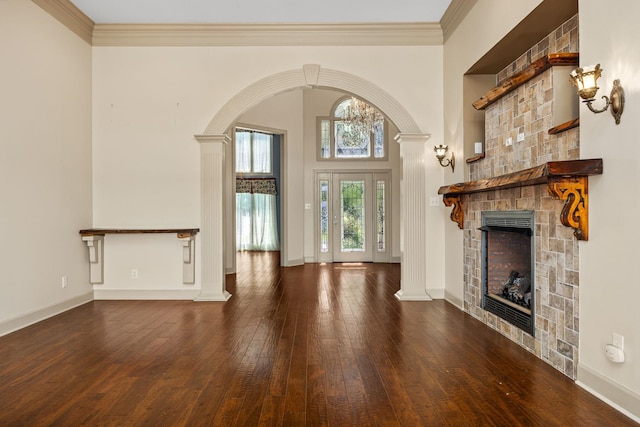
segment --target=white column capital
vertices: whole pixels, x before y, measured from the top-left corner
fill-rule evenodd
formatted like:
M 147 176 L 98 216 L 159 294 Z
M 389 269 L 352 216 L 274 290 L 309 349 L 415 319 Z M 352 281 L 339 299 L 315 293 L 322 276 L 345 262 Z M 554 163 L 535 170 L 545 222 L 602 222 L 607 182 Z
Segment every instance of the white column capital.
M 409 142 L 422 143 L 426 143 L 430 138 L 432 134 L 424 133 L 398 133 L 393 139 L 400 144 Z
M 430 138 L 431 134 L 400 133 L 394 138 L 400 145 L 400 154 L 401 158 L 415 157 L 417 155 L 424 158 L 425 149 L 427 142 Z
M 217 150 L 225 150 L 227 144 L 231 143 L 231 137 L 225 134 L 221 134 L 219 135 L 194 135 L 195 139 L 201 144 L 201 151 L 207 151 L 214 152 Z

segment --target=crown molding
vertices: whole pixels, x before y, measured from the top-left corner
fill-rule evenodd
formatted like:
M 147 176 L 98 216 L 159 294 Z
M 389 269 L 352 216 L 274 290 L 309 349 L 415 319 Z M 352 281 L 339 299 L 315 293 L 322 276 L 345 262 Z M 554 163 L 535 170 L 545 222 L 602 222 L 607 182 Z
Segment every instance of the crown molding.
M 379 23 L 373 24 L 362 24 L 96 24 L 93 30 L 92 45 L 97 46 L 418 46 L 439 45 L 443 43 L 442 30 L 439 23 Z
M 40 7 L 89 44 L 92 44 L 92 36 L 95 24 L 93 21 L 68 0 L 33 0 L 31 1 Z
M 31 0 L 36 4 L 92 46 L 418 46 L 441 45 L 443 41 L 443 31 L 440 23 L 434 22 L 402 23 L 305 24 L 96 24 L 73 4 L 70 0 Z M 453 4 L 474 3 L 478 0 L 454 0 Z
M 455 30 L 464 18 L 477 2 L 477 0 L 452 0 L 452 1 L 440 21 L 440 24 L 442 28 L 443 35 L 443 39 L 445 42 Z

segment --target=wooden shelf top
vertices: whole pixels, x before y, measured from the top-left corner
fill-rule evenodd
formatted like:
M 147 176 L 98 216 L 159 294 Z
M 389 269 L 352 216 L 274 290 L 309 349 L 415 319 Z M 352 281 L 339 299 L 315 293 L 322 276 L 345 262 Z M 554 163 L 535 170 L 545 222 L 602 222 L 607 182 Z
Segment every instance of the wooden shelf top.
M 485 153 L 481 153 L 470 158 L 466 159 L 466 163 L 469 164 L 480 160 L 485 158 Z
M 80 235 L 85 236 L 103 236 L 107 234 L 170 234 L 174 233 L 178 235 L 178 237 L 186 237 L 195 235 L 199 232 L 198 228 L 165 229 L 122 229 L 100 228 L 96 228 L 92 229 L 79 230 Z
M 533 62 L 530 66 L 508 78 L 498 86 L 492 89 L 479 99 L 473 103 L 473 107 L 478 110 L 483 110 L 490 105 L 528 81 L 532 79 L 551 67 L 559 65 L 570 65 L 579 66 L 579 53 L 554 53 L 543 57 Z
M 593 175 L 598 175 L 603 173 L 603 163 L 602 159 L 587 159 L 583 160 L 554 161 L 543 164 L 539 166 L 516 172 L 492 178 L 449 185 L 440 187 L 438 194 L 446 196 L 449 195 L 458 195 L 512 188 L 548 183 L 551 178 L 556 178 L 581 177 Z
M 563 132 L 574 128 L 579 127 L 580 122 L 579 117 L 575 119 L 571 120 L 556 126 L 548 130 L 548 134 L 551 135 L 556 135 Z

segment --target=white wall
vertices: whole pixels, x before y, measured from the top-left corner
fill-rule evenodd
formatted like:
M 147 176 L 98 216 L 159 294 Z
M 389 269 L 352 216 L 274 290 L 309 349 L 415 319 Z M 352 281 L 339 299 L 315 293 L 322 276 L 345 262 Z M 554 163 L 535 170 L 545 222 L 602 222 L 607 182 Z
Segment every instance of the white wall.
M 587 386 L 625 407 L 640 420 L 640 312 L 638 305 L 640 298 L 640 287 L 635 279 L 640 232 L 637 226 L 639 208 L 640 150 L 638 139 L 640 132 L 640 52 L 638 48 L 640 37 L 637 31 L 637 19 L 640 14 L 640 3 L 635 0 L 620 0 L 607 4 L 583 0 L 579 2 L 580 65 L 600 63 L 603 70 L 596 107 L 602 106 L 601 95 L 609 95 L 614 79 L 619 79 L 625 90 L 626 102 L 620 125 L 616 125 L 609 112 L 595 115 L 581 105 L 580 120 L 581 158 L 603 158 L 604 174 L 589 180 L 589 241 L 580 243 L 580 360 L 578 379 Z M 603 345 L 611 342 L 613 331 L 623 335 L 626 361 L 622 364 L 614 364 L 604 357 Z M 611 30 L 602 31 L 603 26 L 613 23 Z
M 479 0 L 468 14 L 446 41 L 444 47 L 444 90 L 446 94 L 444 98 L 444 142 L 456 153 L 457 167 L 454 174 L 445 173 L 445 182 L 448 184 L 465 181 L 468 176 L 468 166 L 463 160 L 474 156 L 474 152 L 464 152 L 464 111 L 463 76 L 471 67 L 527 15 L 540 4 L 541 0 L 512 1 L 506 2 L 502 0 Z M 446 290 L 445 295 L 448 300 L 461 307 L 464 299 L 463 290 L 463 233 L 454 222 L 446 220 L 444 226 L 445 234 Z M 450 211 L 449 208 L 442 208 L 447 210 L 447 216 Z
M 93 298 L 89 278 L 87 249 L 77 231 L 91 226 L 91 47 L 32 2 L 17 0 L 2 0 L 0 4 L 0 54 L 2 58 L 0 88 L 2 99 L 0 106 L 0 231 L 0 335 Z M 68 278 L 68 287 L 62 288 L 62 275 Z
M 284 71 L 302 69 L 304 64 L 318 64 L 322 67 L 356 75 L 387 92 L 406 108 L 421 129 L 431 134 L 434 141 L 442 141 L 442 46 L 423 47 L 406 47 L 95 47 L 93 53 L 94 165 L 94 227 L 152 227 L 157 228 L 196 227 L 200 225 L 200 192 L 199 147 L 192 135 L 203 133 L 211 119 L 232 97 L 259 80 Z M 291 132 L 286 153 L 286 185 L 288 193 L 288 227 L 286 262 L 293 264 L 303 261 L 305 255 L 303 213 L 305 197 L 303 163 L 305 148 L 296 141 L 298 129 L 283 129 Z M 114 249 L 108 235 L 105 244 L 105 285 L 97 285 L 96 289 L 131 289 L 156 287 L 188 292 L 199 287 L 199 274 L 195 285 L 186 286 L 175 282 L 176 260 L 159 257 L 153 265 L 160 271 L 152 277 L 162 277 L 162 283 L 144 283 L 145 272 L 133 283 L 129 276 L 129 267 L 117 266 L 108 258 Z M 428 219 L 434 232 L 433 246 L 441 255 L 443 245 L 440 216 Z M 442 170 L 435 161 L 427 166 L 427 174 L 436 189 L 442 182 Z M 432 287 L 444 287 L 441 262 L 435 257 L 427 260 L 438 284 Z M 138 263 L 144 263 L 144 250 L 117 255 L 117 259 L 124 259 L 141 256 Z M 275 111 L 273 121 L 268 127 L 280 128 L 289 124 L 278 125 Z M 376 66 L 372 66 L 372 58 L 376 58 Z

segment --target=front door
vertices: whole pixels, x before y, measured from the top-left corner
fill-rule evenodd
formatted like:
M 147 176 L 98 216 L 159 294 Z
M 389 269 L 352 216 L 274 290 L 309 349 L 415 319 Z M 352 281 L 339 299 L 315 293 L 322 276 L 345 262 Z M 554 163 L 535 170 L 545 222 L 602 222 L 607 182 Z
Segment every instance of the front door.
M 316 172 L 318 210 L 316 234 L 318 243 L 316 255 L 318 262 L 390 262 L 390 255 L 388 249 L 389 234 L 387 225 L 389 220 L 389 194 L 390 172 L 386 171 L 336 172 Z
M 373 194 L 371 173 L 338 173 L 333 175 L 333 245 L 333 257 L 335 262 L 373 262 L 372 232 L 373 208 L 372 204 Z

